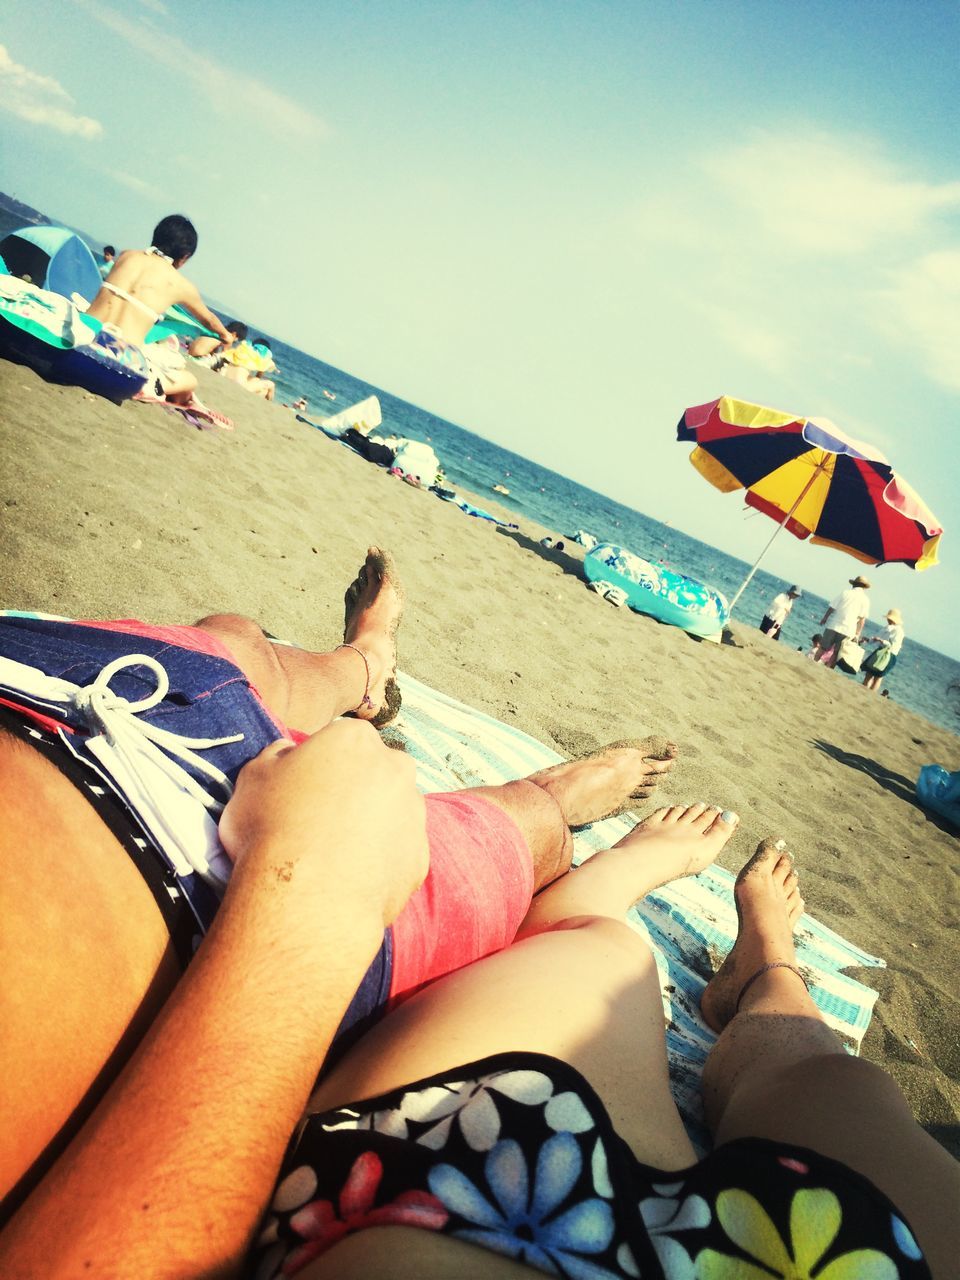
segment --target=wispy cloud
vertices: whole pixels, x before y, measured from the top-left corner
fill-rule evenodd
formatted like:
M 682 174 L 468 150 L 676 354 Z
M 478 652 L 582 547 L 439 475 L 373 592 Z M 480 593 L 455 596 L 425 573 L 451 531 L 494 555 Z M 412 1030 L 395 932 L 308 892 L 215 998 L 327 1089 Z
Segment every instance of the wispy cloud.
M 921 233 L 938 214 L 960 211 L 960 182 L 930 183 L 904 173 L 873 140 L 798 128 L 792 131 L 759 131 L 747 143 L 712 154 L 701 162 L 704 171 L 735 206 L 746 214 L 754 228 L 783 249 L 818 254 L 870 253 L 880 244 Z
M 214 110 L 223 115 L 234 115 L 239 110 L 275 129 L 301 140 L 322 138 L 330 133 L 328 123 L 292 99 L 261 82 L 198 53 L 184 41 L 166 30 L 162 30 L 145 17 L 133 16 L 99 0 L 74 0 L 92 17 L 144 56 L 193 82 L 195 88 L 207 98 Z M 145 0 L 147 8 L 154 8 L 157 0 Z
M 893 274 L 891 287 L 881 292 L 881 302 L 885 305 L 877 320 L 893 340 L 908 344 L 919 356 L 929 376 L 949 390 L 960 391 L 960 249 L 946 249 L 927 254 L 905 268 Z
M 165 194 L 157 186 L 132 174 L 126 173 L 120 170 L 112 169 L 103 170 L 112 180 L 129 189 L 152 200 L 161 200 Z
M 98 120 L 77 113 L 73 108 L 75 100 L 56 79 L 33 71 L 15 62 L 4 46 L 0 44 L 0 107 L 23 120 L 53 129 L 58 132 L 88 141 L 100 138 L 104 129 Z
M 839 394 L 861 369 L 881 372 L 901 362 L 938 387 L 960 391 L 960 237 L 960 183 L 948 168 L 934 181 L 916 173 L 910 160 L 897 158 L 875 139 L 795 125 L 756 132 L 647 177 L 643 194 L 614 229 L 648 296 L 654 296 L 665 272 L 705 338 L 742 361 L 745 374 L 773 372 L 802 390 L 815 385 L 819 394 Z

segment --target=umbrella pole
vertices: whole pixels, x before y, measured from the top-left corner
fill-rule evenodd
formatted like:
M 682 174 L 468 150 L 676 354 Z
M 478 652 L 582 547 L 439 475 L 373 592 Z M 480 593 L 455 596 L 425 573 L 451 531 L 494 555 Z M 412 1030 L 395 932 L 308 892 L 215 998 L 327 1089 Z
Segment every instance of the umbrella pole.
M 730 603 L 728 617 L 732 614 L 734 608 L 755 574 L 760 563 L 774 540 L 779 534 L 793 515 L 821 472 L 825 469 L 826 461 L 825 456 L 818 465 L 791 508 L 786 514 L 762 550 Z

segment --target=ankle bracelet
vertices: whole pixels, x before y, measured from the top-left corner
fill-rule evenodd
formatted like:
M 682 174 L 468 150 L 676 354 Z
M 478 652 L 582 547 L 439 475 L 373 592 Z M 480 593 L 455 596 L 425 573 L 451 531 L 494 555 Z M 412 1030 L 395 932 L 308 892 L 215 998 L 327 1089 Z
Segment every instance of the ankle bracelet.
M 739 1012 L 742 1001 L 750 987 L 760 978 L 770 971 L 781 968 L 787 969 L 796 975 L 803 983 L 805 987 L 809 992 L 809 984 L 800 969 L 794 965 L 787 962 L 770 962 L 760 967 L 742 986 L 735 1007 L 735 1015 Z
M 370 682 L 370 670 L 368 660 L 366 656 L 360 648 L 353 644 L 348 642 L 344 642 L 338 646 L 338 649 L 348 649 L 358 654 L 363 662 L 365 670 L 365 687 L 363 696 L 360 703 L 358 704 L 357 711 L 367 708 L 373 708 L 373 703 L 369 696 Z

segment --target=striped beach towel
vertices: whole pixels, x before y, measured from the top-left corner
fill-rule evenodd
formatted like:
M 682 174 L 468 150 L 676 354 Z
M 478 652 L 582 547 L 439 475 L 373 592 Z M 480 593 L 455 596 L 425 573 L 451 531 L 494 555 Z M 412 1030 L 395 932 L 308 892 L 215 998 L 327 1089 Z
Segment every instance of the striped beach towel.
M 736 939 L 737 920 L 732 891 L 734 876 L 717 866 L 656 891 L 631 910 L 627 921 L 649 941 L 657 962 L 663 998 L 672 1091 L 694 1146 L 702 1153 L 710 1147 L 699 1093 L 703 1066 L 716 1037 L 700 1017 L 699 1000 L 705 984 Z M 562 757 L 527 734 L 428 687 L 408 675 L 400 675 L 403 711 L 383 735 L 400 742 L 416 762 L 418 782 L 424 791 L 449 791 L 464 787 L 495 784 L 514 779 L 561 761 Z M 859 1052 L 878 993 L 842 972 L 848 968 L 884 967 L 884 960 L 861 950 L 805 913 L 796 930 L 798 962 L 820 1011 L 851 1053 Z M 635 825 L 635 818 L 622 816 L 601 821 L 575 834 L 575 865 L 615 843 Z

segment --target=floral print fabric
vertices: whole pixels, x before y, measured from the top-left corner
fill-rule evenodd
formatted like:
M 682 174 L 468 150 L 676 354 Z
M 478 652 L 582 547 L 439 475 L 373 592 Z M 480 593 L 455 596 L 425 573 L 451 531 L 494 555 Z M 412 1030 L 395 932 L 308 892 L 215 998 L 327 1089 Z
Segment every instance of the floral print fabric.
M 640 1164 L 613 1130 L 604 1107 L 587 1082 L 568 1065 L 540 1054 L 500 1054 L 366 1102 L 310 1117 L 287 1159 L 251 1265 L 255 1280 L 292 1276 L 348 1234 L 380 1225 L 404 1225 L 439 1232 L 524 1263 L 536 1271 L 573 1280 L 619 1280 L 654 1277 L 670 1280 L 919 1280 L 930 1275 L 910 1228 L 873 1185 L 843 1166 L 812 1152 L 763 1140 L 745 1140 L 723 1145 L 687 1171 L 665 1173 Z

